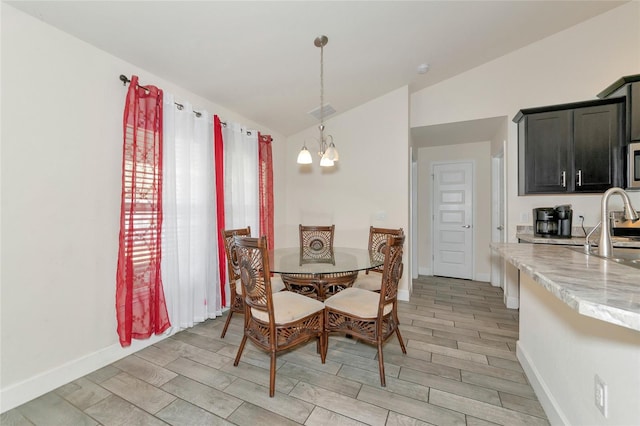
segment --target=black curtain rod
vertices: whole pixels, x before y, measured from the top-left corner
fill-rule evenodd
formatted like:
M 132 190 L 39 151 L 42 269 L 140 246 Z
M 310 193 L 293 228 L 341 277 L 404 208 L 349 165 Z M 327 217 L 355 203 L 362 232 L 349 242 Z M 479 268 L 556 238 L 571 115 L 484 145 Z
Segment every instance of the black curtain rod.
M 126 86 L 126 84 L 131 82 L 131 80 L 124 75 L 120 74 L 119 79 L 123 82 L 123 86 Z M 176 102 L 173 103 L 181 110 L 184 108 L 184 105 Z M 193 112 L 197 117 L 201 117 L 201 113 L 197 111 L 193 111 Z M 221 125 L 225 126 L 226 128 L 227 124 L 225 121 L 221 121 Z M 148 90 L 148 88 L 144 86 L 138 85 L 138 87 Z M 251 131 L 248 131 L 248 134 L 251 135 Z
M 119 78 L 123 83 L 126 87 L 126 84 L 131 82 L 130 78 L 129 80 L 125 75 L 120 75 Z M 180 111 L 184 108 L 184 105 L 176 102 L 174 102 L 174 103 Z M 202 114 L 199 112 L 194 110 L 193 112 L 196 116 L 197 117 L 201 117 Z M 138 87 L 148 90 L 148 88 L 144 86 L 138 85 Z M 226 126 L 226 122 L 222 122 L 220 123 Z
M 129 80 L 125 75 L 120 75 L 119 78 L 123 83 L 123 86 L 126 86 L 126 84 L 131 82 L 130 78 Z M 142 88 L 148 91 L 149 89 L 145 86 L 138 85 L 139 88 Z
M 180 111 L 181 110 L 184 108 L 184 105 L 176 102 L 174 102 L 174 103 Z M 201 117 L 202 114 L 199 112 L 194 110 L 193 112 L 196 116 L 197 117 Z

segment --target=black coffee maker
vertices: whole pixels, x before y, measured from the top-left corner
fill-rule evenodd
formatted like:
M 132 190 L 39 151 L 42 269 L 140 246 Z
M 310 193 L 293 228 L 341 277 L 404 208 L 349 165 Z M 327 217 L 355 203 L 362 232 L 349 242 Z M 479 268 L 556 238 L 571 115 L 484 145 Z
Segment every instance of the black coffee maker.
M 560 205 L 555 207 L 556 215 L 558 222 L 558 233 L 557 237 L 564 238 L 571 238 L 572 234 L 572 218 L 573 212 L 570 205 Z
M 572 212 L 571 205 L 560 205 L 553 207 L 542 207 L 533 209 L 533 220 L 534 236 L 538 237 L 557 238 L 571 238 L 572 220 Z

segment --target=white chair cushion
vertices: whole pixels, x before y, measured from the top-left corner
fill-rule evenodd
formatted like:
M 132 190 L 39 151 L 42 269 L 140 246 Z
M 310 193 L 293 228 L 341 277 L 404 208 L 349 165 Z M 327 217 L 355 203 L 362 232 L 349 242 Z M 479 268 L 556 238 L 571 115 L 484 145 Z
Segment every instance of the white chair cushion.
M 353 285 L 354 288 L 359 288 L 372 291 L 380 291 L 382 284 L 382 274 L 374 272 L 370 272 L 369 274 L 360 273 L 355 281 Z
M 281 277 L 279 276 L 273 276 L 271 279 L 271 283 L 272 293 L 276 293 L 281 291 L 285 289 L 285 285 Z
M 352 287 L 344 290 L 325 300 L 325 306 L 329 308 L 347 313 L 362 318 L 376 318 L 378 313 L 378 307 L 381 295 L 371 291 Z M 392 304 L 390 303 L 384 307 L 383 313 L 386 315 L 392 310 Z
M 276 293 L 281 291 L 285 289 L 285 286 L 282 280 L 279 276 L 275 276 L 271 278 L 272 293 Z M 240 279 L 239 279 L 237 280 L 236 281 L 236 292 L 238 295 L 242 295 L 242 284 Z
M 282 324 L 295 321 L 314 313 L 324 309 L 324 304 L 317 300 L 289 291 L 283 291 L 272 294 L 275 324 Z M 269 320 L 267 312 L 257 310 L 252 308 L 252 315 L 259 320 L 266 322 Z

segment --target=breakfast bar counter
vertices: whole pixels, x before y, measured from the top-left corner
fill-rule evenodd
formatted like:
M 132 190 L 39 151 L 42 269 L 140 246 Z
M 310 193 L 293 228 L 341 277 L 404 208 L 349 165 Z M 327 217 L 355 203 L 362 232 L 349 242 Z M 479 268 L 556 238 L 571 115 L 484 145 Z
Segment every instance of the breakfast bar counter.
M 559 245 L 537 244 L 493 243 L 491 247 L 510 263 L 531 277 L 534 281 L 578 313 L 640 332 L 640 270 L 624 265 L 620 265 L 615 262 L 584 254 Z
M 582 425 L 593 424 L 613 426 L 637 424 L 640 417 L 640 332 L 640 270 L 581 252 L 581 248 L 544 244 L 519 244 L 497 243 L 490 246 L 504 259 L 505 271 L 512 280 L 505 283 L 505 295 L 509 284 L 514 286 L 519 308 L 519 338 L 516 348 L 517 357 L 552 425 Z

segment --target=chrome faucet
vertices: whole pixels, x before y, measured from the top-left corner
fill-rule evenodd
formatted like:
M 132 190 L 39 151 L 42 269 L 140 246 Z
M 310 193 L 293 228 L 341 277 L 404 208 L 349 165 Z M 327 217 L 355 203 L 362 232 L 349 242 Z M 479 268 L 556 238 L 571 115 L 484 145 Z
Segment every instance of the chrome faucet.
M 617 193 L 622 197 L 624 205 L 624 214 L 627 220 L 636 221 L 640 218 L 632 205 L 627 193 L 622 189 L 618 187 L 614 187 L 607 190 L 603 195 L 601 203 L 601 230 L 599 244 L 599 255 L 605 257 L 611 257 L 613 253 L 613 248 L 611 238 L 611 226 L 609 221 L 608 202 L 610 196 Z
M 591 248 L 590 239 L 593 233 L 601 226 L 602 222 L 599 222 L 596 226 L 592 228 L 586 236 L 585 239 L 584 247 L 584 251 L 586 254 L 590 254 L 591 250 Z

